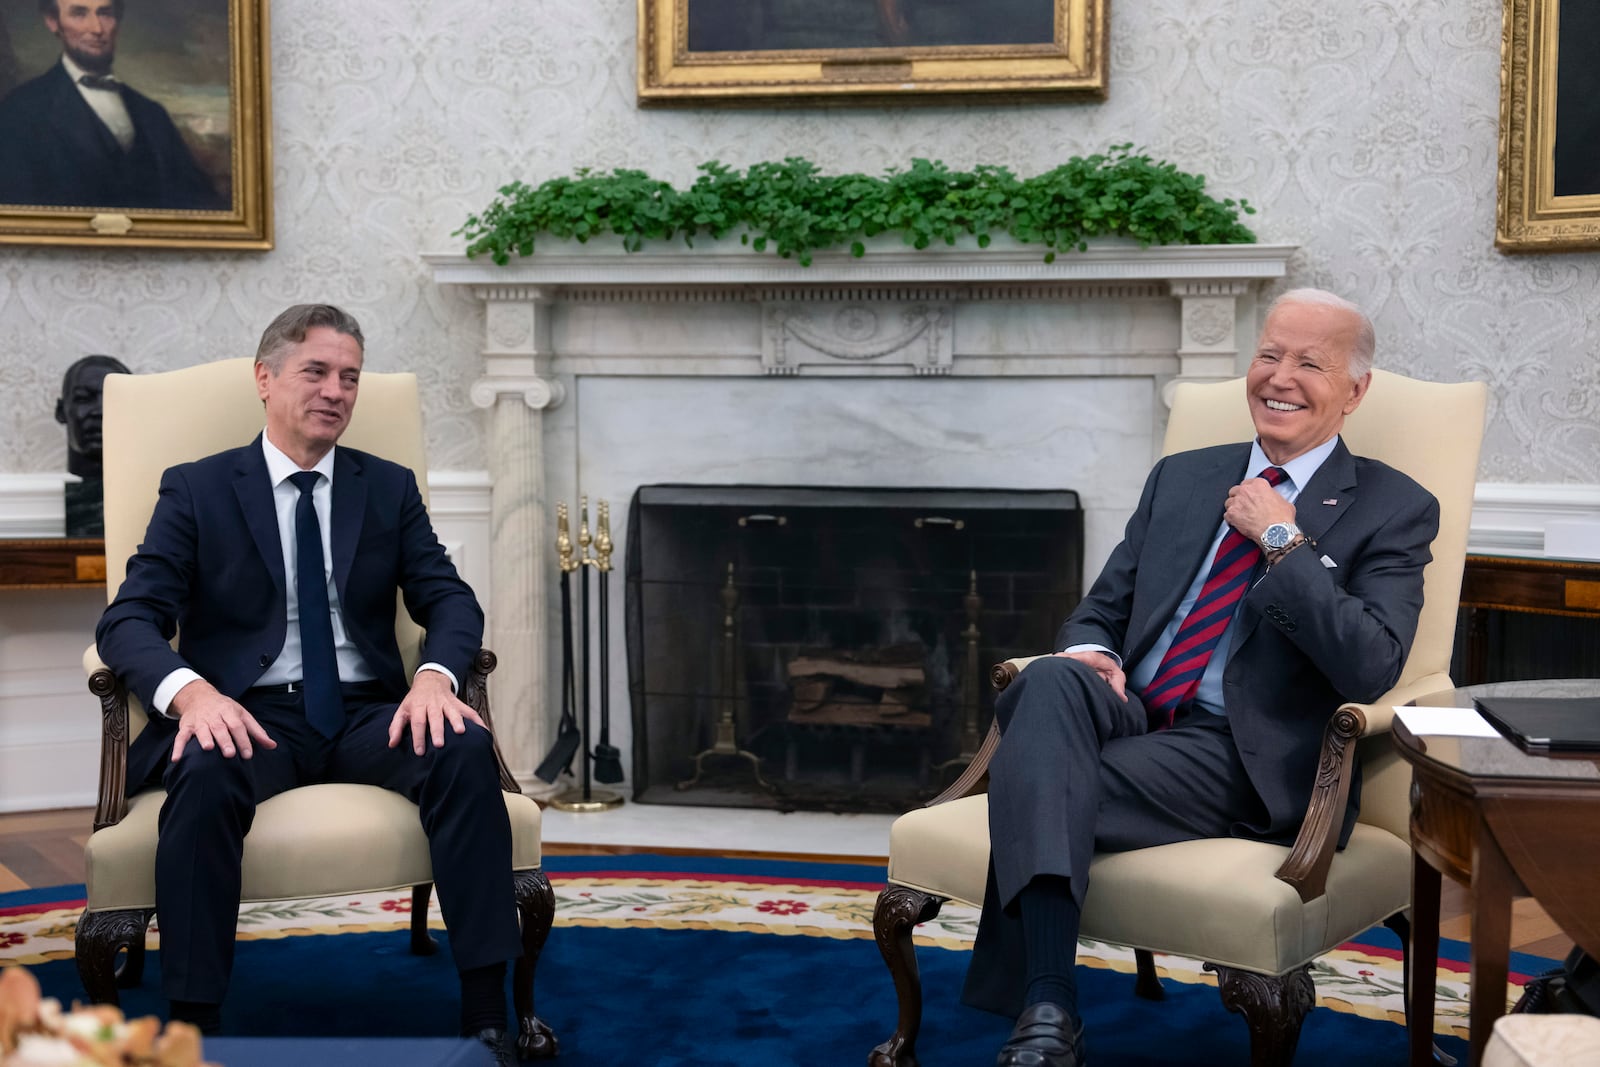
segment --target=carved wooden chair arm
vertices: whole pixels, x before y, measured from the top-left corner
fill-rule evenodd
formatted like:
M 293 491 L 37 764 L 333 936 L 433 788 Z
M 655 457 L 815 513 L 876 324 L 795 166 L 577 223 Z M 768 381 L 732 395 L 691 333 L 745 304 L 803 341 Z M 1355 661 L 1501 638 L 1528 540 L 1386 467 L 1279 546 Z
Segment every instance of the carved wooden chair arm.
M 462 700 L 476 711 L 493 737 L 494 731 L 490 709 L 487 686 L 488 675 L 495 670 L 498 662 L 495 654 L 487 648 L 480 648 L 472 660 L 467 677 L 462 683 L 460 696 Z M 502 753 L 496 737 L 493 743 L 502 791 L 520 793 L 520 787 L 510 772 Z
M 1390 731 L 1394 708 L 1429 694 L 1452 688 L 1452 682 L 1446 674 L 1431 674 L 1396 688 L 1372 704 L 1347 703 L 1336 711 L 1325 732 L 1316 779 L 1306 816 L 1288 857 L 1275 875 L 1296 889 L 1303 902 L 1316 899 L 1325 893 L 1327 875 L 1336 849 L 1353 776 L 1357 740 Z
M 1305 903 L 1325 894 L 1328 871 L 1336 850 L 1354 772 L 1355 742 L 1367 732 L 1366 708 L 1362 705 L 1346 704 L 1335 712 L 1326 729 L 1319 758 L 1316 779 L 1306 813 L 1289 855 L 1275 873 L 1276 877 L 1293 887 Z
M 100 702 L 102 715 L 101 746 L 97 802 L 93 828 L 97 830 L 119 823 L 127 813 L 127 791 L 126 786 L 130 720 L 127 689 L 122 682 L 109 668 L 99 663 L 88 677 L 88 688 Z M 85 655 L 86 665 L 94 653 L 93 648 Z
M 945 790 L 926 805 L 930 807 L 986 791 L 988 766 L 1001 738 L 997 727 L 992 723 L 974 757 L 960 776 Z M 1009 659 L 990 668 L 990 684 L 997 691 L 1005 690 L 1027 664 L 1041 656 Z

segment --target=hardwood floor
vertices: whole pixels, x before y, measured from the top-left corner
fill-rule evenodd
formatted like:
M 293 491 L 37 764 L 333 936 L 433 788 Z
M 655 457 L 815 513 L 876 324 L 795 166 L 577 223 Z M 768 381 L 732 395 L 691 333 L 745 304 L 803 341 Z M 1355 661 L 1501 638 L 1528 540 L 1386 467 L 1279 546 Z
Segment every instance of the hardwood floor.
M 93 810 L 85 808 L 34 813 L 0 814 L 0 892 L 83 882 L 83 848 L 92 828 Z M 1573 945 L 1533 899 L 1518 899 L 1513 906 L 1511 949 L 1544 958 L 1561 959 Z M 1441 935 L 1462 941 L 1470 937 L 1470 919 L 1466 892 L 1446 878 L 1442 903 Z M 695 849 L 633 849 L 615 846 L 547 845 L 545 851 L 550 854 L 622 854 L 639 851 L 697 854 Z M 803 856 L 786 853 L 751 853 L 765 858 L 794 859 L 877 864 L 883 860 L 833 856 Z

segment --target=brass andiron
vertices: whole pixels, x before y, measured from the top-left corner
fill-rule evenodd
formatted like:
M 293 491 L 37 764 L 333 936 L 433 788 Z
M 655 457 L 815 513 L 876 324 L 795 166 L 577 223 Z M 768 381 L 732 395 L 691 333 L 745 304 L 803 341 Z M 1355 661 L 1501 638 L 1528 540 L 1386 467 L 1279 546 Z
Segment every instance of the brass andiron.
M 558 810 L 577 813 L 600 812 L 621 806 L 625 802 L 619 792 L 591 787 L 591 777 L 597 777 L 601 752 L 587 748 L 591 732 L 590 616 L 589 568 L 600 570 L 600 670 L 602 733 L 601 745 L 611 753 L 606 769 L 608 775 L 614 765 L 616 779 L 604 778 L 600 780 L 620 780 L 620 762 L 608 740 L 609 712 L 608 616 L 606 574 L 610 570 L 611 546 L 608 503 L 599 504 L 600 538 L 598 542 L 590 533 L 587 495 L 580 498 L 578 549 L 570 555 L 570 540 L 565 554 L 562 547 L 563 506 L 558 507 L 558 548 L 564 570 L 570 559 L 580 581 L 582 728 L 583 742 L 581 785 L 551 798 L 550 805 Z M 604 546 L 604 568 L 600 556 L 591 552 L 591 548 Z M 593 762 L 597 773 L 590 771 Z
M 736 620 L 739 596 L 734 580 L 734 564 L 729 562 L 727 580 L 720 594 L 723 611 L 723 648 L 724 676 L 712 746 L 693 757 L 694 773 L 692 777 L 676 784 L 675 789 L 682 791 L 693 787 L 702 777 L 704 759 L 708 756 L 728 756 L 746 759 L 751 763 L 756 783 L 770 791 L 774 788 L 762 777 L 759 756 L 739 747 L 736 740 L 735 715 L 737 670 L 735 665 L 736 647 Z
M 963 689 L 963 720 L 961 734 L 961 748 L 958 755 L 937 765 L 934 770 L 941 773 L 948 768 L 964 768 L 975 758 L 981 742 L 978 720 L 979 716 L 979 645 L 980 631 L 977 625 L 983 602 L 976 589 L 976 571 L 972 570 L 969 579 L 969 591 L 962 600 L 968 624 L 962 633 L 966 646 L 966 668 Z

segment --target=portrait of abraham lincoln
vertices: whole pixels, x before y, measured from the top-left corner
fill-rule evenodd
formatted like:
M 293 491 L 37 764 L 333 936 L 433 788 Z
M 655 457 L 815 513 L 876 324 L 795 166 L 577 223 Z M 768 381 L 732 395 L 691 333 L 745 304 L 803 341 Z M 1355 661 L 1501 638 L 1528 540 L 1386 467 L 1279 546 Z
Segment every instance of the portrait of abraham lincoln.
M 0 146 L 0 209 L 201 212 L 228 212 L 234 203 L 233 116 L 230 99 L 229 0 L 0 0 Z

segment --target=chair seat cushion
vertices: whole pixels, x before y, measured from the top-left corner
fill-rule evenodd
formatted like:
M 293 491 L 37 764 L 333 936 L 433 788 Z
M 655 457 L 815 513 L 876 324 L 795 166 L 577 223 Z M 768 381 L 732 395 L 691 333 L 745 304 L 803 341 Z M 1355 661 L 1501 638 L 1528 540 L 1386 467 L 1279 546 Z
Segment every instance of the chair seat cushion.
M 399 888 L 433 880 L 429 853 L 416 806 L 401 795 L 373 786 L 333 783 L 294 788 L 259 805 L 244 847 L 242 902 L 305 898 Z M 158 817 L 165 793 L 156 789 L 135 796 L 123 821 L 92 833 L 86 849 L 87 908 L 94 911 L 155 907 L 154 875 Z M 539 868 L 541 813 L 535 801 L 521 794 L 503 793 L 513 836 L 513 870 Z
M 1273 876 L 1290 851 L 1287 847 L 1234 839 L 1206 839 L 1094 857 L 1081 929 L 1082 937 L 1193 958 L 1266 974 L 1285 974 L 1409 905 L 1411 854 L 1407 843 L 1382 829 L 1358 823 L 1347 848 L 1335 855 L 1325 896 L 1303 903 L 1292 887 Z M 983 899 L 988 861 L 987 797 L 980 795 L 904 814 L 892 825 L 889 881 L 976 905 Z
M 1600 1063 L 1600 1018 L 1570 1014 L 1538 1015 L 1508 1015 L 1496 1021 L 1484 1053 L 1483 1067 L 1571 1067 L 1575 1065 Z

